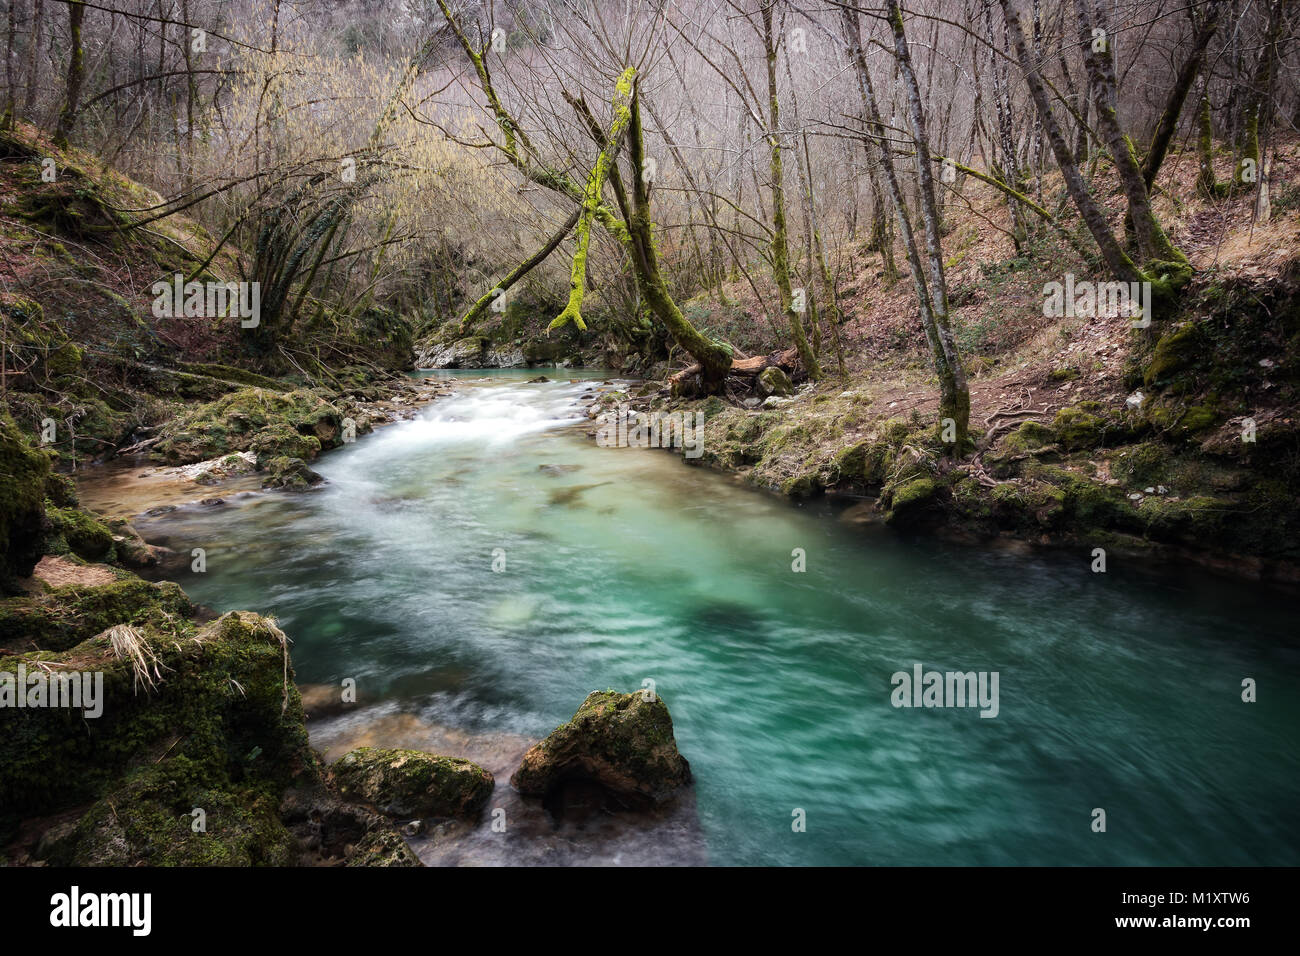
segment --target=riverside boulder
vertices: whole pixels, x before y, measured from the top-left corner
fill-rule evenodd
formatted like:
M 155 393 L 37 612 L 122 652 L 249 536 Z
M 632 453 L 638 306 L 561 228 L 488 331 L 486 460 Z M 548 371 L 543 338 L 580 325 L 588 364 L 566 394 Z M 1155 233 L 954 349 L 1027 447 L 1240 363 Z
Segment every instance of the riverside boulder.
M 492 774 L 468 760 L 409 750 L 363 747 L 349 752 L 332 765 L 334 780 L 340 794 L 347 799 L 361 799 L 389 815 L 406 818 L 447 818 L 476 819 L 490 797 L 495 783 Z
M 520 766 L 511 777 L 511 784 L 522 794 L 546 798 L 574 782 L 595 783 L 626 806 L 643 807 L 664 803 L 692 780 L 688 761 L 678 752 L 668 708 L 657 695 L 647 699 L 643 692 L 624 694 L 611 690 L 590 693 L 569 723 L 562 725 L 526 753 Z

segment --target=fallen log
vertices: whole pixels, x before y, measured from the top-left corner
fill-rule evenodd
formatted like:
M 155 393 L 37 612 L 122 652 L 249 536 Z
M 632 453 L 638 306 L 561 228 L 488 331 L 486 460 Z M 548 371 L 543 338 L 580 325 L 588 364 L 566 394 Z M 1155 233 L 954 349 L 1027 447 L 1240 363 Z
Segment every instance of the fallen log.
M 801 370 L 797 351 L 794 347 L 769 354 L 744 358 L 734 359 L 727 375 L 748 378 L 755 378 L 768 368 L 775 366 L 787 372 L 794 379 L 796 371 Z M 672 375 L 667 379 L 673 395 L 686 395 L 698 393 L 701 389 L 701 365 L 696 363 Z

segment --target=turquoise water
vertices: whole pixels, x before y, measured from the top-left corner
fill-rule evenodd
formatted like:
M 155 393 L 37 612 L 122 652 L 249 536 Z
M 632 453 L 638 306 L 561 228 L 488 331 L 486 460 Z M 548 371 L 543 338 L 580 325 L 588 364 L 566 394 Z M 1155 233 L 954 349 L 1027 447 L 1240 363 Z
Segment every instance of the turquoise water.
M 673 714 L 679 746 L 694 767 L 702 849 L 714 864 L 1295 864 L 1300 862 L 1300 816 L 1297 812 L 1300 658 L 1290 601 L 1253 585 L 1110 560 L 1108 574 L 1092 574 L 1088 552 L 1037 557 L 908 539 L 848 523 L 827 504 L 795 506 L 656 450 L 598 448 L 586 435 L 580 396 L 597 382 L 524 384 L 534 373 L 471 374 L 457 394 L 320 460 L 328 484 L 316 492 L 235 497 L 224 508 L 183 508 L 146 526 L 177 548 L 206 548 L 208 571 L 181 580 L 194 599 L 220 609 L 247 608 L 276 615 L 292 639 L 299 682 L 334 683 L 352 676 L 368 699 L 468 733 L 506 732 L 537 739 L 568 718 L 591 689 L 636 690 L 650 678 Z M 890 676 L 920 661 L 926 669 L 999 672 L 999 713 L 990 720 L 969 708 L 894 708 Z M 1241 702 L 1241 680 L 1258 683 L 1258 703 Z M 1092 833 L 1093 808 L 1106 810 L 1106 833 Z M 806 551 L 806 572 L 790 569 L 795 548 Z M 796 808 L 806 814 L 806 833 L 791 830 Z M 493 572 L 494 549 L 504 552 L 505 571 Z

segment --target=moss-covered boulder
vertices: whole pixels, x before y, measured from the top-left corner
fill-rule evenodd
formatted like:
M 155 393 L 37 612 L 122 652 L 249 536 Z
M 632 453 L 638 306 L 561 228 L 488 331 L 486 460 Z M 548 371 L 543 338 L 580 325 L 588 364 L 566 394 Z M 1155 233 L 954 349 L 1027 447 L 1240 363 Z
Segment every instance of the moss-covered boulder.
M 765 397 L 773 395 L 784 397 L 792 395 L 794 391 L 794 386 L 789 376 L 779 367 L 773 366 L 763 370 L 758 377 L 757 384 L 759 392 Z
M 1124 449 L 1111 461 L 1111 474 L 1127 485 L 1136 486 L 1158 484 L 1166 479 L 1170 464 L 1170 453 L 1164 446 L 1155 442 L 1147 442 Z
M 276 795 L 312 763 L 299 697 L 288 660 L 287 639 L 270 621 L 255 614 L 234 611 L 197 629 L 183 639 L 153 637 L 147 629 L 101 633 L 62 653 L 32 652 L 0 657 L 0 672 L 30 672 L 44 665 L 62 674 L 103 674 L 98 717 L 85 717 L 83 711 L 62 706 L 3 710 L 4 732 L 0 734 L 0 832 L 17 817 L 49 813 L 105 796 L 106 787 L 118 787 L 123 773 L 134 767 L 168 763 L 184 774 L 176 805 L 197 799 L 201 791 L 255 790 Z M 155 780 L 148 792 L 161 793 Z
M 401 818 L 451 818 L 476 819 L 490 797 L 494 786 L 492 774 L 468 760 L 424 753 L 419 751 L 365 747 L 348 752 L 331 766 L 337 790 L 345 798 L 365 801 L 387 814 Z
M 89 866 L 214 866 L 289 865 L 297 861 L 298 843 L 280 820 L 274 794 L 255 786 L 214 784 L 204 767 L 185 757 L 177 757 L 131 772 L 122 784 L 95 803 L 70 831 L 41 848 L 46 861 L 54 865 Z
M 63 553 L 70 552 L 89 561 L 107 560 L 114 555 L 113 534 L 109 527 L 90 514 L 75 508 L 63 508 L 51 507 L 46 510 L 51 526 L 51 538 L 47 543 L 47 550 L 52 553 Z
M 280 818 L 299 842 L 302 863 L 328 863 L 342 860 L 348 866 L 408 867 L 421 866 L 420 862 L 390 819 L 363 806 L 342 800 L 336 792 L 328 787 L 322 779 L 286 790 L 280 806 Z
M 323 476 L 313 470 L 302 459 L 280 456 L 265 463 L 266 476 L 263 481 L 263 488 L 280 488 L 288 490 L 305 490 L 324 481 Z
M 130 625 L 159 640 L 187 637 L 194 606 L 180 587 L 172 582 L 151 583 L 118 570 L 122 578 L 103 585 L 69 585 L 51 588 L 34 595 L 15 597 L 0 601 L 0 651 L 7 648 L 16 653 L 33 650 L 60 652 L 65 651 L 118 624 Z
M 277 422 L 261 430 L 252 440 L 250 448 L 260 461 L 283 457 L 308 461 L 314 459 L 321 451 L 321 441 L 313 434 L 302 434 L 286 422 Z
M 160 440 L 151 453 L 155 459 L 171 464 L 185 464 L 208 460 L 235 452 L 250 451 L 256 443 L 263 454 L 276 454 L 290 457 L 289 451 L 313 457 L 322 448 L 332 448 L 342 443 L 343 411 L 313 391 L 302 389 L 290 392 L 277 392 L 259 388 L 244 388 L 196 408 L 165 426 Z
M 692 780 L 688 762 L 678 751 L 668 708 L 657 695 L 647 700 L 643 692 L 624 694 L 609 690 L 590 694 L 573 717 L 526 753 L 520 766 L 511 777 L 511 783 L 521 794 L 546 798 L 557 789 L 573 781 L 591 782 L 635 807 L 663 803 Z
M 41 557 L 43 532 L 45 524 L 44 504 L 50 467 L 49 458 L 31 445 L 10 416 L 6 407 L 0 406 L 0 589 L 14 578 L 29 575 Z

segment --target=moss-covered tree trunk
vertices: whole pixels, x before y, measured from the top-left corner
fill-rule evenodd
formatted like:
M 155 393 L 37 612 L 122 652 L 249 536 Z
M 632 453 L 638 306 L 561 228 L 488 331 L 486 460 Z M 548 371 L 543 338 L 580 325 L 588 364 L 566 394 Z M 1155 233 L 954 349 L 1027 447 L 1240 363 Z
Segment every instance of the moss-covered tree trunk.
M 579 205 L 572 213 L 563 225 L 531 256 L 521 263 L 484 295 L 474 303 L 461 320 L 460 329 L 462 334 L 468 333 L 474 324 L 498 298 L 547 258 L 576 226 L 584 208 Z
M 1294 0 L 1274 0 L 1269 6 L 1269 18 L 1250 89 L 1245 98 L 1244 114 L 1242 122 L 1241 152 L 1233 177 L 1234 188 L 1250 188 L 1262 180 L 1260 139 L 1261 119 L 1266 121 L 1271 102 L 1273 82 L 1287 3 Z
M 70 44 L 66 86 L 64 101 L 58 121 L 54 141 L 60 148 L 66 148 L 69 136 L 76 120 L 84 78 L 84 55 L 82 41 L 82 25 L 84 20 L 85 8 L 81 0 L 67 0 L 69 16 L 69 40 Z
M 1157 124 L 1153 139 L 1142 166 L 1143 179 L 1148 189 L 1152 187 L 1174 137 L 1185 102 L 1201 69 L 1209 43 L 1217 31 L 1225 0 L 1211 0 L 1204 19 L 1198 22 L 1194 18 L 1193 8 L 1189 8 L 1189 15 L 1193 16 L 1194 28 L 1192 48 L 1184 59 Z
M 780 295 L 782 309 L 787 319 L 792 339 L 808 376 L 815 380 L 821 376 L 820 367 L 807 338 L 802 321 L 793 303 L 793 294 L 790 272 L 779 120 L 779 101 L 776 79 L 776 50 L 772 27 L 772 0 L 765 0 L 762 9 L 763 35 L 766 59 L 769 103 L 768 132 L 772 202 L 773 237 L 770 244 L 773 271 Z
M 1098 120 L 1099 131 L 1109 150 L 1126 196 L 1140 254 L 1144 263 L 1157 264 L 1178 285 L 1190 278 L 1191 268 L 1184 254 L 1173 246 L 1156 218 L 1145 181 L 1136 161 L 1131 141 L 1124 132 L 1118 114 L 1117 95 L 1109 25 L 1090 10 L 1088 0 L 1074 0 L 1078 33 Z M 1102 35 L 1093 36 L 1094 24 L 1102 24 Z
M 1216 198 L 1222 193 L 1217 182 L 1213 162 L 1213 138 L 1212 119 L 1207 77 L 1203 82 L 1203 88 L 1199 104 L 1197 130 L 1199 169 L 1196 187 L 1205 197 Z
M 587 257 L 590 244 L 590 233 L 610 169 L 631 117 L 630 103 L 635 70 L 629 66 L 622 74 L 617 82 L 613 99 L 614 118 L 609 131 L 602 139 L 603 145 L 600 149 L 585 186 L 580 214 L 576 227 L 576 241 L 570 276 L 570 295 L 564 310 L 553 320 L 548 329 L 559 328 L 571 321 L 581 330 L 587 329 L 579 311 L 585 292 Z
M 643 298 L 677 343 L 697 361 L 701 368 L 701 381 L 704 393 L 713 394 L 721 390 L 732 364 L 731 350 L 699 332 L 683 315 L 670 294 L 659 267 L 654 239 L 648 182 L 644 172 L 644 145 L 638 92 L 634 90 L 631 103 L 628 144 L 632 167 L 632 203 L 627 223 L 628 243 L 637 284 Z M 610 183 L 621 190 L 621 183 L 615 184 L 613 172 Z

